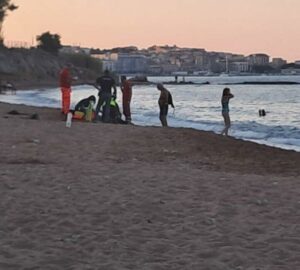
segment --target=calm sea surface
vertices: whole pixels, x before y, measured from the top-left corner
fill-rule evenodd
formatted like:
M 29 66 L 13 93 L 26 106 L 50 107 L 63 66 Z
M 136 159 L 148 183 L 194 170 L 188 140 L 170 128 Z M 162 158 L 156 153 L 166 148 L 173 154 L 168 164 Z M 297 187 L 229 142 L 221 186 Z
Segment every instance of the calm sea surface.
M 235 98 L 230 101 L 230 113 L 232 121 L 232 127 L 230 133 L 233 137 L 292 150 L 300 151 L 300 85 L 234 85 L 246 81 L 260 81 L 264 82 L 285 81 L 300 82 L 300 76 L 248 76 L 246 77 L 187 77 L 185 81 L 192 81 L 198 83 L 211 82 L 207 85 L 165 85 L 172 93 L 176 108 L 174 112 L 170 108 L 169 119 L 169 125 L 176 127 L 187 127 L 219 133 L 223 127 L 223 120 L 221 114 L 221 106 L 220 101 L 223 88 L 230 87 Z M 132 111 L 133 122 L 140 125 L 159 125 L 157 101 L 160 93 L 153 84 L 148 86 L 135 86 L 133 90 Z M 59 88 L 46 90 L 18 91 L 16 96 L 0 95 L 0 101 L 11 103 L 51 107 L 60 107 L 60 92 Z M 97 96 L 97 91 L 90 86 L 73 87 L 72 102 L 73 106 L 81 99 L 93 94 Z M 174 77 L 150 77 L 148 81 L 161 82 L 174 80 Z M 258 109 L 264 109 L 267 113 L 266 117 L 258 117 Z M 119 100 L 121 95 L 119 92 Z

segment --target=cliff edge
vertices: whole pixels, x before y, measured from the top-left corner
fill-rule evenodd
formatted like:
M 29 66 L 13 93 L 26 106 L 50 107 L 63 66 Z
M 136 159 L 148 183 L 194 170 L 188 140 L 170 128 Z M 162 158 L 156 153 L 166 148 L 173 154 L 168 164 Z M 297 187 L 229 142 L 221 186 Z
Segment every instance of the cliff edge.
M 63 54 L 56 55 L 37 49 L 8 49 L 4 48 L 0 50 L 0 78 L 1 84 L 9 82 L 13 84 L 18 89 L 25 89 L 35 87 L 46 87 L 58 85 L 58 77 L 61 69 L 69 63 L 72 65 L 72 75 L 77 77 L 78 79 L 77 83 L 80 84 L 89 81 L 94 81 L 101 71 L 101 64 L 98 60 L 94 59 L 87 55 L 61 55 Z

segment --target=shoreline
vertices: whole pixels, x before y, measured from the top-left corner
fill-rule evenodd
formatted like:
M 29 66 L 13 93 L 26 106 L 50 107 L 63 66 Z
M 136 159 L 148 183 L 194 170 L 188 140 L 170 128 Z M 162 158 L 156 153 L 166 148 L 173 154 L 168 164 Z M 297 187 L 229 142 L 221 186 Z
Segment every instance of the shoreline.
M 29 82 L 23 83 L 25 82 L 20 83 L 20 82 L 15 84 L 16 90 L 18 91 L 37 90 L 45 90 L 53 88 L 60 88 L 58 81 L 51 81 L 47 82 Z M 73 87 L 89 84 L 90 84 L 89 82 L 85 81 L 77 81 L 77 82 L 72 84 Z
M 27 80 L 15 80 L 14 84 L 18 90 L 22 91 L 23 90 L 42 89 L 55 88 L 59 88 L 59 78 L 52 80 L 35 81 Z M 249 81 L 235 82 L 229 83 L 225 82 L 221 85 L 227 86 L 230 85 L 234 86 L 235 85 L 300 85 L 300 82 L 294 81 L 293 80 L 287 81 L 280 81 L 273 80 L 275 81 L 259 81 L 261 80 L 253 81 Z M 161 82 L 167 85 L 192 85 L 199 86 L 214 85 L 208 80 L 204 82 L 182 81 L 163 81 Z M 75 82 L 74 81 L 73 86 L 75 86 L 88 84 L 92 83 L 85 80 L 79 80 Z M 142 82 L 135 81 L 136 85 L 143 85 L 143 84 L 147 85 L 156 84 L 150 81 Z M 207 78 L 211 77 L 218 78 L 222 78 L 222 76 L 196 76 L 182 76 L 187 78 L 191 77 L 195 77 L 199 78 L 203 77 Z M 238 76 L 229 76 L 224 78 L 241 77 L 262 77 L 257 75 L 251 75 L 249 76 L 242 75 Z M 275 75 L 275 77 L 283 77 L 281 78 L 290 77 L 299 77 L 299 75 Z M 156 77 L 167 78 L 174 77 L 173 75 L 159 76 L 150 76 L 150 75 L 146 77 Z M 270 76 L 266 76 L 266 78 L 273 76 L 271 74 Z
M 212 136 L 221 140 L 231 140 L 236 142 L 241 145 L 244 144 L 248 147 L 252 146 L 272 151 L 272 150 L 284 153 L 285 152 L 295 154 L 300 156 L 300 152 L 292 149 L 286 149 L 270 145 L 265 144 L 243 139 L 237 138 L 230 136 L 226 137 L 212 131 L 206 131 L 188 127 L 173 127 L 171 126 L 165 129 L 169 132 L 173 131 L 178 132 L 188 133 L 190 132 L 195 134 L 199 133 L 203 136 L 207 135 Z M 42 106 L 40 107 L 24 105 L 25 104 L 14 104 L 2 102 L 0 100 L 0 113 L 4 113 L 7 117 L 7 112 L 9 112 L 9 109 L 14 110 L 20 110 L 20 113 L 24 112 L 27 114 L 35 113 L 39 114 L 40 113 L 44 116 L 46 121 L 51 120 L 61 121 L 65 118 L 60 114 L 59 108 L 47 107 Z M 151 129 L 158 130 L 160 129 L 165 130 L 160 126 L 135 125 L 132 127 L 148 130 L 146 129 Z M 95 124 L 82 121 L 74 120 L 73 119 L 74 125 L 94 125 L 104 126 L 107 125 L 101 122 Z M 128 125 L 114 124 L 109 124 L 110 127 L 115 127 L 121 129 L 124 127 L 129 127 Z M 6 114 L 3 108 L 7 108 Z
M 300 150 L 293 149 L 296 147 L 297 149 L 297 146 L 283 145 L 285 144 L 276 145 L 273 143 L 268 143 L 268 141 L 265 141 L 261 140 L 261 141 L 254 139 L 253 140 L 249 139 L 240 138 L 232 136 L 230 136 L 228 137 L 247 142 L 251 142 L 260 145 L 262 145 L 274 148 L 288 151 L 293 151 L 297 153 L 300 153 Z M 57 108 L 41 106 L 33 106 L 22 104 L 17 104 L 5 102 L 0 101 L 0 105 L 2 104 L 19 105 L 34 108 L 43 108 L 56 110 Z M 205 131 L 203 130 L 190 127 L 174 127 L 170 126 L 170 128 L 189 129 L 202 132 L 211 132 L 217 135 L 221 135 L 219 133 L 212 131 Z M 146 127 L 160 127 L 160 125 L 153 126 L 145 125 L 137 125 L 135 126 Z M 45 90 L 48 88 L 46 87 L 43 89 Z M 77 85 L 75 86 L 80 86 L 81 84 Z M 40 90 L 36 89 L 34 89 L 38 91 Z M 26 91 L 28 90 L 23 90 Z

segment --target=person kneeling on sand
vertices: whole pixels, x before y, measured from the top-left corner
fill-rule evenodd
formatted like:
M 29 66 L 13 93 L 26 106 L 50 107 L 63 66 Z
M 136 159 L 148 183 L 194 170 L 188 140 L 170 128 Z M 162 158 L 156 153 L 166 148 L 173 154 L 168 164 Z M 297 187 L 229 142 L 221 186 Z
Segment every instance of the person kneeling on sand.
M 162 85 L 164 84 L 158 84 L 157 87 L 158 90 L 162 92 L 161 93 L 158 101 L 160 112 L 159 116 L 161 123 L 163 127 L 167 127 L 168 125 L 167 120 L 168 110 L 168 106 L 171 105 L 173 109 L 174 107 L 172 96 L 170 92 Z
M 128 124 L 128 122 L 127 121 L 123 121 L 121 117 L 122 117 L 122 115 L 120 111 L 119 106 L 114 95 L 112 95 L 111 100 L 109 105 L 110 109 L 110 117 L 109 121 L 110 123 L 119 124 Z M 106 104 L 105 104 L 104 109 L 105 111 L 105 108 Z
M 93 110 L 96 101 L 96 97 L 92 95 L 90 97 L 83 99 L 77 103 L 75 107 L 74 118 L 77 119 L 83 119 L 83 118 L 87 121 L 92 121 L 94 117 L 94 108 Z

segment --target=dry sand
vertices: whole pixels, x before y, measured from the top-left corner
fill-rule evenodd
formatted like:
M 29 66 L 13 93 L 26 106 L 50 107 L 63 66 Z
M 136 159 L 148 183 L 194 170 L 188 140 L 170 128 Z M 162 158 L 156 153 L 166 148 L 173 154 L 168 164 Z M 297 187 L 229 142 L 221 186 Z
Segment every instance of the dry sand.
M 282 150 L 217 135 L 212 133 L 186 129 L 143 127 L 84 123 L 74 122 L 71 129 L 66 128 L 58 110 L 34 108 L 0 103 L 0 269 L 62 269 L 83 270 L 88 269 L 115 270 L 119 269 L 156 270 L 300 270 L 300 153 Z M 13 116 L 5 114 L 12 109 L 31 114 L 37 112 L 41 120 L 30 120 L 28 115 Z

